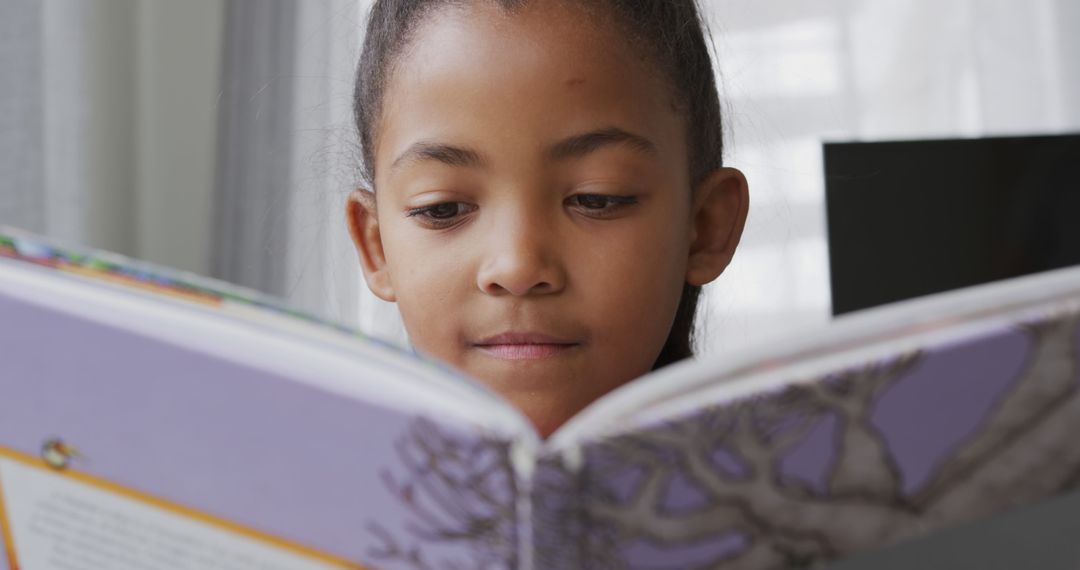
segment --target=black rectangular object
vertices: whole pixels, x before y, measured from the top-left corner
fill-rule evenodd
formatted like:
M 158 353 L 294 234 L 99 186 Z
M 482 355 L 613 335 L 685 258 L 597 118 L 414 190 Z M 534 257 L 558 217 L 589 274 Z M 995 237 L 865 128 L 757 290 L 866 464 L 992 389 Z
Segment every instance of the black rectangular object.
M 861 143 L 827 143 L 824 148 L 831 289 L 834 315 L 933 293 L 1066 266 L 1080 264 L 1080 135 L 1041 136 Z

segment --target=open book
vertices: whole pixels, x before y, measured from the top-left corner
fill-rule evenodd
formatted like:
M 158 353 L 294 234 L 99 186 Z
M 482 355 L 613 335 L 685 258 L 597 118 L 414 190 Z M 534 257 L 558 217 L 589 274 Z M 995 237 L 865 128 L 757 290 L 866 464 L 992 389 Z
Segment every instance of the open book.
M 839 319 L 819 333 L 736 356 L 678 364 L 641 378 L 594 403 L 545 441 L 510 404 L 453 371 L 346 329 L 307 318 L 253 292 L 100 253 L 61 248 L 13 229 L 0 229 L 0 568 L 35 570 L 94 568 L 155 570 L 529 568 L 681 568 L 762 569 L 803 567 L 916 538 L 949 526 L 1002 513 L 1067 491 L 1080 480 L 1080 400 L 1077 355 L 1080 345 L 1080 269 L 1065 270 L 918 300 Z

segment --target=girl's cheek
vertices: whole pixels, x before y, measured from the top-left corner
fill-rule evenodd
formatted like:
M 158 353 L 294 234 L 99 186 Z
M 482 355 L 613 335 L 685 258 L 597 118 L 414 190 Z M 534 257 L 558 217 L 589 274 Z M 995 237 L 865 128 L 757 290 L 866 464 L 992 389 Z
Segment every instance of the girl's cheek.
M 450 296 L 451 291 L 460 287 L 470 264 L 470 254 L 458 236 L 449 236 L 443 233 L 414 227 L 393 233 L 393 245 L 386 250 L 387 261 L 391 265 L 395 286 L 399 291 L 399 299 L 403 295 L 409 300 L 425 304 L 430 304 Z

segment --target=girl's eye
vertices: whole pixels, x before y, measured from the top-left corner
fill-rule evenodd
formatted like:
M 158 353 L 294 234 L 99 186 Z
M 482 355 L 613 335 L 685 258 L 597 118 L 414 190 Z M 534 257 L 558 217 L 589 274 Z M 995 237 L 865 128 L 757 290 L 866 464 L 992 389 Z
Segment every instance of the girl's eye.
M 475 209 L 475 207 L 461 202 L 445 202 L 409 209 L 406 213 L 407 217 L 413 218 L 417 218 L 424 224 L 433 227 L 439 228 L 451 226 L 460 221 L 460 218 Z
M 624 207 L 632 205 L 637 203 L 637 198 L 632 196 L 591 194 L 579 194 L 569 198 L 569 205 L 588 215 L 595 216 L 593 217 L 612 215 Z

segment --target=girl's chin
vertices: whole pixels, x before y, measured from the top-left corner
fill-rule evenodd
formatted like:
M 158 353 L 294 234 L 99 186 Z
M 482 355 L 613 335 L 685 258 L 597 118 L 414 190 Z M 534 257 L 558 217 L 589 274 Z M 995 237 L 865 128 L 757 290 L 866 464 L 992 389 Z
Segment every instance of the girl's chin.
M 466 375 L 476 379 L 497 392 L 511 399 L 518 397 L 556 397 L 572 394 L 581 390 L 579 379 L 588 376 L 583 369 L 582 355 L 571 349 L 555 349 L 535 346 L 523 349 L 500 349 L 493 354 L 488 351 L 477 350 L 472 352 L 462 368 Z

